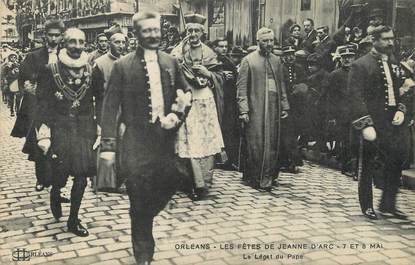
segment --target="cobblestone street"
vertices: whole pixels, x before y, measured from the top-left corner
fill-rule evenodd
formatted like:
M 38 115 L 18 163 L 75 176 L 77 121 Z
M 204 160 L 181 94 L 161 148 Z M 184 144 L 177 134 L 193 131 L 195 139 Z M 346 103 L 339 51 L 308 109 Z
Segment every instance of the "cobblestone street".
M 193 203 L 183 194 L 176 195 L 167 208 L 157 217 L 155 226 L 156 250 L 154 265 L 183 264 L 213 265 L 232 264 L 374 264 L 415 264 L 415 191 L 402 189 L 397 201 L 400 209 L 409 215 L 409 220 L 385 219 L 371 221 L 363 217 L 360 211 L 357 195 L 357 183 L 336 171 L 307 163 L 298 175 L 280 174 L 280 185 L 270 193 L 261 193 L 242 184 L 238 172 L 215 171 L 214 185 L 208 200 Z M 104 193 L 94 194 L 89 186 L 83 201 L 80 214 L 83 223 L 89 228 L 90 237 L 82 238 L 66 232 L 66 218 L 69 213 L 69 205 L 64 203 L 64 218 L 57 224 L 50 211 L 48 191 L 35 192 L 34 165 L 20 152 L 24 141 L 9 136 L 15 118 L 10 117 L 5 105 L 0 103 L 0 144 L 1 148 L 0 171 L 0 264 L 114 264 L 134 264 L 130 238 L 129 202 L 126 195 Z M 35 250 L 51 254 L 47 257 L 31 257 L 29 261 L 12 262 L 18 249 Z M 281 244 L 302 244 L 303 249 L 278 249 Z M 380 194 L 379 190 L 375 190 L 376 205 Z

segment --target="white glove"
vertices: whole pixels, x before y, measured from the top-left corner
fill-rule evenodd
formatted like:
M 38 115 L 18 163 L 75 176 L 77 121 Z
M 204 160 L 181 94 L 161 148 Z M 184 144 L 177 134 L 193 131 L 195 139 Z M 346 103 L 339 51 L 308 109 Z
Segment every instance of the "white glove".
M 46 155 L 51 145 L 51 142 L 49 138 L 46 138 L 39 140 L 38 143 L 39 148 L 44 152 L 44 155 Z
M 362 134 L 364 139 L 371 142 L 376 140 L 376 132 L 374 127 L 370 126 L 371 127 L 367 127 L 362 130 Z
M 397 111 L 394 116 L 394 117 L 392 121 L 392 125 L 398 126 L 402 124 L 404 121 L 405 116 L 403 112 L 401 111 Z
M 286 111 L 282 111 L 281 114 L 281 119 L 284 119 L 288 117 L 288 112 Z
M 173 128 L 176 127 L 179 122 L 179 119 L 176 114 L 172 113 L 171 113 L 164 117 L 160 117 L 161 128 L 168 130 Z
M 106 166 L 111 166 L 115 164 L 115 152 L 112 152 L 108 151 L 106 152 L 101 152 L 100 154 L 100 158 Z
M 95 150 L 100 146 L 101 138 L 101 128 L 98 124 L 97 126 L 97 137 L 95 142 L 93 146 L 93 150 Z

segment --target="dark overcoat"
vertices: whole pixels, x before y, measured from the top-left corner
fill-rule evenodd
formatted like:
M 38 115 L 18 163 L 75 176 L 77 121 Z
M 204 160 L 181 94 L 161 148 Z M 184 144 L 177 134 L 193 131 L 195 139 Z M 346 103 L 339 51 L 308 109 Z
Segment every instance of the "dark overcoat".
M 44 71 L 45 67 L 48 62 L 49 55 L 46 47 L 42 47 L 31 52 L 27 54 L 26 58 L 21 64 L 19 69 L 19 73 L 18 82 L 21 93 L 23 93 L 23 97 L 20 111 L 19 112 L 13 129 L 11 135 L 14 137 L 24 137 L 28 136 L 25 144 L 27 153 L 32 154 L 34 149 L 33 146 L 29 147 L 29 146 L 33 139 L 33 132 L 31 132 L 29 136 L 29 130 L 32 124 L 33 119 L 36 112 L 36 106 L 37 104 L 35 94 L 28 91 L 24 91 L 24 85 L 25 81 L 37 82 L 40 73 Z

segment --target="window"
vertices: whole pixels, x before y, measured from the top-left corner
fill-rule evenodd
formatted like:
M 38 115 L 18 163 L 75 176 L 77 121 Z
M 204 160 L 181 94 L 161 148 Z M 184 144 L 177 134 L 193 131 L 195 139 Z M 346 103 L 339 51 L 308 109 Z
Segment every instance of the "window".
M 311 10 L 311 0 L 301 0 L 301 11 L 304 11 Z

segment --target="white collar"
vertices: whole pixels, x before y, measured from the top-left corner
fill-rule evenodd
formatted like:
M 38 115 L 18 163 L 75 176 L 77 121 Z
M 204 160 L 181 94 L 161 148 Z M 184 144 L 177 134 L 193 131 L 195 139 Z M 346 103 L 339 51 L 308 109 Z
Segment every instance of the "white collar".
M 83 50 L 80 57 L 81 58 L 75 59 L 71 58 L 67 53 L 67 52 L 66 48 L 62 49 L 61 49 L 58 56 L 59 60 L 65 65 L 71 68 L 79 68 L 85 66 L 87 63 L 88 65 L 88 56 Z

